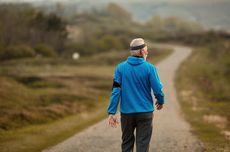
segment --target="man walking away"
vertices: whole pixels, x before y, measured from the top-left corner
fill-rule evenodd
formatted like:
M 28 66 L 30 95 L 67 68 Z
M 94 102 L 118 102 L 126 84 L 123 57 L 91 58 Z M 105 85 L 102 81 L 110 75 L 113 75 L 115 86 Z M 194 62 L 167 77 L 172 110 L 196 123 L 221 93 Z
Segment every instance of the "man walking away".
M 147 55 L 148 55 L 147 46 L 142 38 L 138 38 L 131 41 L 130 46 L 130 55 L 127 60 L 117 65 L 115 71 L 111 97 L 110 98 L 110 103 L 108 107 L 108 112 L 109 116 L 108 120 L 111 127 L 116 127 L 118 123 L 117 117 L 115 116 L 117 109 L 118 104 L 120 100 L 121 123 L 122 135 L 122 143 L 121 147 L 123 152 L 132 152 L 133 150 L 135 139 L 136 138 L 136 150 L 138 152 L 148 152 L 152 133 L 152 123 L 154 107 L 154 102 L 152 98 L 151 91 L 152 89 L 156 100 L 156 108 L 159 110 L 163 108 L 164 100 L 164 94 L 162 90 L 162 84 L 159 78 L 156 67 L 150 63 L 146 61 Z M 134 136 L 134 132 L 136 129 L 136 137 Z

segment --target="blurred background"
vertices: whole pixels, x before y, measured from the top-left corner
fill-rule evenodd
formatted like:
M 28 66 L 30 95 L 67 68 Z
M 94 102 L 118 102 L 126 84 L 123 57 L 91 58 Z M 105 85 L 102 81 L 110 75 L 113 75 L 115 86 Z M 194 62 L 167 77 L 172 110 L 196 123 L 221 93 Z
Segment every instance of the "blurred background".
M 115 65 L 128 57 L 129 42 L 134 38 L 139 37 L 146 39 L 149 46 L 149 61 L 154 64 L 173 53 L 172 49 L 157 48 L 153 43 L 184 45 L 193 48 L 192 54 L 180 67 L 177 72 L 176 85 L 179 100 L 185 117 L 192 126 L 194 132 L 203 143 L 207 151 L 230 151 L 230 45 L 230 0 L 224 0 L 110 0 L 0 0 L 0 138 L 0 151 L 16 151 L 25 152 L 40 151 L 63 140 L 106 117 L 106 109 L 111 91 Z

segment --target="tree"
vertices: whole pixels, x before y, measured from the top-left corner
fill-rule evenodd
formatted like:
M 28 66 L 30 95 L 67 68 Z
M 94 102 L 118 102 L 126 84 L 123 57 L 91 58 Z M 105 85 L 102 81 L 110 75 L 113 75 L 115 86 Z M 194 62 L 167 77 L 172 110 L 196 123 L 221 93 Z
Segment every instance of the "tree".
M 106 11 L 107 11 L 110 16 L 117 20 L 126 21 L 130 21 L 132 19 L 132 15 L 123 8 L 118 5 L 114 3 L 110 3 L 107 7 Z

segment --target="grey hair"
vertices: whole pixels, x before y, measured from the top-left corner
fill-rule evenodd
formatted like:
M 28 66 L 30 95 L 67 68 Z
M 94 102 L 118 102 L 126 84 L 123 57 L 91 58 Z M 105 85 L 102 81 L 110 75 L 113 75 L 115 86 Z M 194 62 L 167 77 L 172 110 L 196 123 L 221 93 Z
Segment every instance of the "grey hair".
M 131 55 L 136 55 L 140 53 L 140 49 L 138 50 L 134 50 L 130 51 Z

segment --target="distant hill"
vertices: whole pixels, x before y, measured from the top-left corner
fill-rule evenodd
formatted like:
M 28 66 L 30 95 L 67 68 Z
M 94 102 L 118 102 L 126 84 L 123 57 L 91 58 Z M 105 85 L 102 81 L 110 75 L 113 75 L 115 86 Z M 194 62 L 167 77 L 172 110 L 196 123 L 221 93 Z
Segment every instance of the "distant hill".
M 185 18 L 191 20 L 199 22 L 204 25 L 210 27 L 219 29 L 223 29 L 230 30 L 230 1 L 226 1 L 212 2 L 208 1 L 198 2 L 197 0 L 193 2 L 174 3 L 164 2 L 159 3 L 149 2 L 144 3 L 138 2 L 134 2 L 124 6 L 134 15 L 136 19 L 144 21 L 148 20 L 151 16 L 155 16 L 156 15 L 165 17 L 170 16 L 177 16 Z
M 93 8 L 99 8 L 103 7 L 110 2 L 115 2 L 119 4 L 128 9 L 133 15 L 136 20 L 141 21 L 145 21 L 156 15 L 164 17 L 171 16 L 177 16 L 191 20 L 199 22 L 205 26 L 217 29 L 224 29 L 230 31 L 230 1 L 228 0 L 179 0 L 171 1 L 173 0 L 112 0 L 96 0 L 98 1 L 90 0 L 74 0 L 76 1 L 68 0 L 21 0 L 18 2 L 32 2 L 33 5 L 37 6 L 41 6 L 50 11 L 56 10 L 57 3 L 64 8 L 68 8 L 61 12 L 66 15 L 70 15 L 76 13 L 76 12 Z M 18 0 L 0 0 L 0 2 L 14 2 Z

